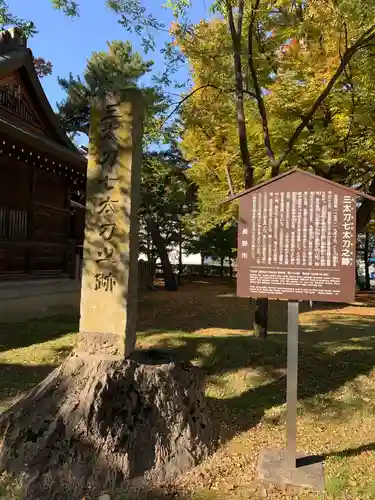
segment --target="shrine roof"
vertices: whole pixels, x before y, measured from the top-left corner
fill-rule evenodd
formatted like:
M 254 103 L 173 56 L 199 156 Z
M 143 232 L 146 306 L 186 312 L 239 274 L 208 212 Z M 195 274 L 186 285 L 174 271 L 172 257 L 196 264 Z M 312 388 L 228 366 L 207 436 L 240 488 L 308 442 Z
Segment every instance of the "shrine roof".
M 85 172 L 87 164 L 87 159 L 81 154 L 62 146 L 48 138 L 32 132 L 9 122 L 0 117 L 0 135 L 8 136 L 32 147 L 37 145 L 38 150 L 44 153 L 53 155 L 62 160 L 73 164 Z
M 282 179 L 292 175 L 301 174 L 307 177 L 312 178 L 315 180 L 318 180 L 331 186 L 337 189 L 340 189 L 349 193 L 355 196 L 362 197 L 366 198 L 375 202 L 375 197 L 368 194 L 346 186 L 320 176 L 305 171 L 298 168 L 293 168 L 267 181 L 258 184 L 233 196 L 230 197 L 222 203 L 222 205 L 226 204 L 244 196 L 250 193 L 260 190 L 265 187 Z
M 27 47 L 26 40 L 17 29 L 12 29 L 5 31 L 0 31 L 0 81 L 15 74 L 19 75 L 26 88 L 32 102 L 43 124 L 43 129 L 47 132 L 48 138 L 38 133 L 34 134 L 24 127 L 18 122 L 13 123 L 10 119 L 3 117 L 0 122 L 0 130 L 5 132 L 4 127 L 4 122 L 7 123 L 6 133 L 9 135 L 14 135 L 19 139 L 32 137 L 34 143 L 48 145 L 49 149 L 54 148 L 57 153 L 64 151 L 70 158 L 70 160 L 76 163 L 87 162 L 82 155 L 61 127 L 57 118 L 46 96 L 34 67 L 32 51 Z

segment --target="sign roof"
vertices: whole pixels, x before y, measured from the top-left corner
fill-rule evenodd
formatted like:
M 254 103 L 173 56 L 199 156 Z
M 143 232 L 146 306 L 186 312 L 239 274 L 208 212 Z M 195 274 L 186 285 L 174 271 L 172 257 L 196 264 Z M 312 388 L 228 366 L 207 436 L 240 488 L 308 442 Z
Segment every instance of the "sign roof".
M 336 182 L 314 174 L 305 171 L 298 168 L 293 168 L 288 171 L 277 176 L 269 180 L 262 183 L 258 184 L 227 199 L 221 204 L 225 204 L 233 201 L 250 193 L 258 190 L 282 178 L 293 175 L 297 173 L 306 176 L 314 178 L 315 180 L 319 180 L 330 185 L 348 192 L 353 195 L 366 198 L 375 202 L 375 197 L 368 194 L 349 187 L 343 185 Z

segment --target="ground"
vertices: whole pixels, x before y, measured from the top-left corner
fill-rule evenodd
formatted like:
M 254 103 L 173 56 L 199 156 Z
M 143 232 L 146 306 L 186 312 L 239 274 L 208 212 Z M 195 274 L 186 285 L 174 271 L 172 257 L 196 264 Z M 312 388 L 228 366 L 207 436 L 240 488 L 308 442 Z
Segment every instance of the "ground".
M 182 500 L 239 500 L 263 498 L 276 499 L 375 499 L 375 443 L 373 437 L 375 416 L 375 300 L 364 294 L 358 296 L 357 303 L 350 306 L 314 306 L 311 312 L 307 304 L 301 307 L 300 334 L 298 448 L 302 451 L 324 456 L 326 484 L 326 492 L 322 494 L 305 490 L 266 488 L 256 480 L 255 470 L 260 447 L 284 447 L 285 433 L 286 302 L 271 303 L 269 338 L 265 341 L 257 339 L 247 330 L 252 317 L 248 300 L 236 298 L 233 284 L 223 281 L 201 280 L 185 284 L 178 293 L 155 291 L 142 296 L 139 305 L 138 347 L 162 346 L 171 350 L 176 357 L 191 360 L 205 371 L 211 414 L 220 433 L 221 446 L 212 457 L 168 489 L 170 497 Z M 24 391 L 38 382 L 68 354 L 74 344 L 78 318 L 65 315 L 16 325 L 0 325 L 0 408 L 6 408 Z M 9 485 L 3 476 L 0 498 L 16 498 L 16 485 Z M 111 498 L 127 499 L 125 493 L 112 493 Z

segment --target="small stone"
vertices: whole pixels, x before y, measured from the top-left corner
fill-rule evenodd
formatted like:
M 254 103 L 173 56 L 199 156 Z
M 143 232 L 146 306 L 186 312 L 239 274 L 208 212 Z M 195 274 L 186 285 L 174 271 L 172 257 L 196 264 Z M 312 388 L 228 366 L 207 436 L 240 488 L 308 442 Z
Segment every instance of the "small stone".
M 108 494 L 104 494 L 102 495 L 97 499 L 100 500 L 111 500 L 110 496 Z

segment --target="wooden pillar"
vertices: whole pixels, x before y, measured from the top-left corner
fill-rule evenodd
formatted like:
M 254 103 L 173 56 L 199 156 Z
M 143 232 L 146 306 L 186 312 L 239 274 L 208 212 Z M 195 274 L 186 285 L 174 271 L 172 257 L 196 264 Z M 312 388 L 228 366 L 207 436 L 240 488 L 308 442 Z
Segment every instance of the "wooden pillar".
M 28 171 L 29 189 L 29 198 L 27 206 L 27 241 L 25 253 L 25 274 L 31 274 L 33 270 L 33 246 L 31 243 L 33 239 L 34 229 L 34 218 L 33 205 L 35 194 L 35 168 L 32 164 L 28 166 L 29 172 Z
M 138 274 L 138 212 L 140 200 L 140 173 L 142 154 L 143 115 L 141 93 L 136 90 L 128 90 L 120 96 L 116 95 L 95 101 L 91 106 L 90 138 L 86 195 L 86 211 L 81 300 L 81 313 L 78 349 L 88 354 L 119 358 L 129 355 L 134 348 L 136 339 L 136 321 Z

